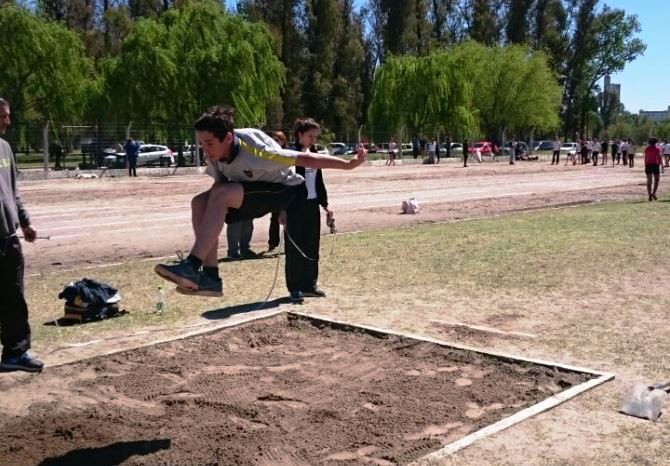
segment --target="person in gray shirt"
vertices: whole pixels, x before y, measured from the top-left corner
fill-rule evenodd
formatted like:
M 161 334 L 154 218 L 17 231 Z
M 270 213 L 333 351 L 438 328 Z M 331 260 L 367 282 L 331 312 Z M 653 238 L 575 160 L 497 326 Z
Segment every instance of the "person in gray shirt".
M 2 346 L 2 354 L 0 360 L 0 370 L 22 370 L 30 372 L 40 372 L 43 368 L 42 362 L 28 354 L 31 343 L 31 333 L 28 321 L 28 309 L 24 294 L 24 259 L 20 241 L 17 235 L 17 228 L 21 228 L 24 238 L 29 242 L 35 241 L 37 234 L 30 224 L 29 217 L 19 198 L 16 183 L 16 170 L 14 156 L 10 146 L 4 139 L 0 139 L 0 284 L 0 342 Z M 4 135 L 10 123 L 10 104 L 0 97 L 0 135 Z
M 360 145 L 357 155 L 348 160 L 329 155 L 295 151 L 281 148 L 277 142 L 264 132 L 252 128 L 234 129 L 233 108 L 225 106 L 217 106 L 211 108 L 198 119 L 194 126 L 208 163 L 207 172 L 216 181 L 209 190 L 194 197 L 191 204 L 192 222 L 195 233 L 195 241 L 188 257 L 173 264 L 157 264 L 154 270 L 162 278 L 177 284 L 177 291 L 183 294 L 218 297 L 223 295 L 222 282 L 218 274 L 218 238 L 223 228 L 224 221 L 229 224 L 240 220 L 258 218 L 274 211 L 285 210 L 295 198 L 305 179 L 296 173 L 295 166 L 319 169 L 353 169 L 365 162 L 367 151 Z

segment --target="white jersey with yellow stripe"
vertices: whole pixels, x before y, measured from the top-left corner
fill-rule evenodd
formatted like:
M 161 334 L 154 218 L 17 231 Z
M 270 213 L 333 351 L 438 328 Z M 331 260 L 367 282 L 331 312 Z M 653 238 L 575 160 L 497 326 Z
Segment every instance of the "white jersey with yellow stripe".
M 228 180 L 235 182 L 248 182 L 257 181 L 277 183 L 292 186 L 298 185 L 304 182 L 304 178 L 295 172 L 295 161 L 300 152 L 281 148 L 270 136 L 257 129 L 250 128 L 233 130 L 235 137 L 230 157 L 227 161 L 208 162 L 206 173 L 213 177 L 216 181 L 222 182 Z

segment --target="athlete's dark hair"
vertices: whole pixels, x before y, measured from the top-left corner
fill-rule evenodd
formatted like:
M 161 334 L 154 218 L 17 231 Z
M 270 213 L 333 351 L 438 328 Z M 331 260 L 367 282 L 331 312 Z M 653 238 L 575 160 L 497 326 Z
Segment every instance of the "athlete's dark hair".
M 209 131 L 220 140 L 223 140 L 228 133 L 234 131 L 234 109 L 229 106 L 218 105 L 210 108 L 195 121 L 194 128 L 197 131 Z

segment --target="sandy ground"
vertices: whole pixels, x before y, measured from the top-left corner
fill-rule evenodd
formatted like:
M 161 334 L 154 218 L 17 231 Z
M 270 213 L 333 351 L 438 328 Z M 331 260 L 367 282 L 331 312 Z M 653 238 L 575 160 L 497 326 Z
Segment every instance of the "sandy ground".
M 155 464 L 368 464 L 389 465 L 410 462 L 455 440 L 588 379 L 592 376 L 538 366 L 523 366 L 467 352 L 393 336 L 385 338 L 337 329 L 281 314 L 277 317 L 210 334 L 51 369 L 38 379 L 41 387 L 48 389 L 33 393 L 28 403 L 0 403 L 0 410 L 20 416 L 0 416 L 0 430 L 13 441 L 0 443 L 0 455 L 7 464 L 107 464 Z M 3 401 L 22 399 L 20 387 L 3 387 Z
M 329 171 L 324 175 L 339 232 L 395 227 L 420 222 L 433 222 L 492 215 L 542 206 L 624 199 L 644 195 L 644 168 L 573 166 L 551 166 L 546 163 L 526 162 L 514 166 L 504 163 L 475 164 L 466 169 L 451 164 L 384 167 L 363 167 L 353 171 Z M 211 183 L 206 174 L 166 177 L 110 178 L 77 180 L 69 179 L 21 183 L 22 198 L 31 215 L 34 226 L 40 235 L 51 237 L 25 247 L 28 274 L 155 257 L 173 256 L 177 250 L 189 251 L 193 238 L 190 220 L 190 201 L 194 194 L 208 189 Z M 258 251 L 266 247 L 269 216 L 255 221 L 254 242 Z M 401 202 L 415 196 L 422 208 L 419 216 L 399 215 Z M 225 233 L 220 242 L 225 247 Z
M 617 381 L 466 449 L 441 464 L 668 464 L 667 440 L 670 436 L 670 424 L 632 420 L 616 413 L 618 399 L 629 384 L 643 376 L 645 362 L 623 367 L 612 353 L 617 342 L 600 347 L 590 345 L 572 329 L 576 302 L 585 320 L 593 324 L 594 332 L 603 319 L 601 309 L 621 300 L 626 290 L 588 302 L 578 296 L 463 296 L 447 288 L 428 295 L 398 295 L 392 291 L 362 295 L 345 288 L 329 290 L 329 300 L 307 304 L 303 310 L 352 321 L 455 340 L 531 357 L 555 360 L 617 373 Z M 453 165 L 425 166 L 365 167 L 352 172 L 328 172 L 325 177 L 339 230 L 343 232 L 491 216 L 540 208 L 645 197 L 643 168 L 603 167 L 552 167 L 547 164 L 525 163 L 514 166 L 488 163 L 465 169 Z M 181 177 L 30 182 L 21 184 L 22 195 L 39 232 L 53 239 L 25 247 L 29 273 L 52 272 L 174 254 L 174 250 L 187 250 L 192 242 L 187 205 L 192 195 L 210 184 L 205 176 L 190 175 Z M 116 336 L 113 341 L 64 351 L 47 358 L 50 365 L 185 335 L 189 332 L 217 327 L 221 322 L 195 322 L 192 327 L 163 332 Z M 541 337 L 506 336 L 456 329 L 448 323 L 430 322 L 441 317 L 447 304 L 453 319 Z M 422 208 L 420 216 L 399 215 L 401 201 L 416 196 Z M 257 220 L 254 241 L 261 250 L 267 239 L 267 219 Z M 3 386 L 21 386 L 32 379 L 24 374 L 3 374 Z M 385 302 L 405 303 L 415 310 L 412 314 L 385 306 Z M 237 311 L 226 314 L 226 320 L 235 321 Z M 53 388 L 36 387 L 47 394 Z M 361 458 L 350 463 L 364 463 Z

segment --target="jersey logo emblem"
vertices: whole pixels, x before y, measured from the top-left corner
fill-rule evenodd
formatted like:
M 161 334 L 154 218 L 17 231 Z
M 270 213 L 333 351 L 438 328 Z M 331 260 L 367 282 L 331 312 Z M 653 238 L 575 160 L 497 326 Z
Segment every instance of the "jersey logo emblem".
M 248 170 L 243 170 L 243 173 L 249 178 L 253 178 L 253 174 L 252 171 Z

